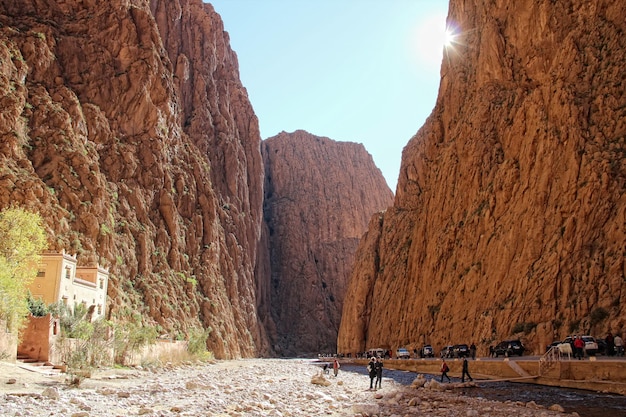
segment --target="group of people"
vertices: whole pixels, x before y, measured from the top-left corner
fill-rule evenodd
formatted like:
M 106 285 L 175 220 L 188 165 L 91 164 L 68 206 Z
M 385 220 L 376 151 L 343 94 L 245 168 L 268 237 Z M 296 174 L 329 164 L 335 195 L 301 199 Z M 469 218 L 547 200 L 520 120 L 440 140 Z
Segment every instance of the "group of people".
M 339 376 L 338 375 L 338 371 L 340 367 L 340 365 L 337 359 L 334 359 L 332 367 L 333 367 L 333 372 L 335 377 Z M 323 370 L 324 374 L 328 374 L 328 371 L 329 367 L 327 363 L 326 362 L 323 366 Z
M 383 362 L 382 358 L 372 356 L 367 366 L 368 373 L 370 380 L 370 390 L 375 389 L 381 388 L 382 377 L 383 369 Z
M 470 381 L 474 381 L 469 372 L 469 367 L 468 363 L 467 358 L 463 358 L 461 382 L 464 383 L 466 375 Z M 447 373 L 449 372 L 449 366 L 443 358 L 441 368 L 441 381 L 443 384 L 444 377 L 447 378 L 448 382 L 451 382 L 451 380 Z

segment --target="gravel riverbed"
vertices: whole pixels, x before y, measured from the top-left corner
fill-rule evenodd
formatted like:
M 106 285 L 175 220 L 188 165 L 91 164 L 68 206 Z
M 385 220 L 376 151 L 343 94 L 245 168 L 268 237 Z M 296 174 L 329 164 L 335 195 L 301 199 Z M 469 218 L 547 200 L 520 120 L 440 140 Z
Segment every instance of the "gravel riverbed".
M 388 378 L 383 378 L 381 390 L 369 390 L 369 379 L 364 375 L 340 370 L 337 378 L 332 374 L 322 374 L 320 366 L 309 360 L 289 359 L 247 359 L 159 368 L 154 370 L 136 369 L 109 369 L 96 371 L 77 387 L 68 386 L 64 375 L 52 376 L 26 370 L 14 364 L 0 362 L 0 416 L 61 416 L 65 417 L 128 416 L 196 416 L 223 417 L 274 416 L 278 417 L 301 416 L 397 417 L 420 416 L 506 417 L 515 416 L 576 416 L 576 413 L 565 414 L 559 405 L 545 408 L 534 403 L 500 402 L 462 395 L 464 390 L 472 389 L 471 384 L 442 384 L 418 379 L 412 386 L 401 385 Z

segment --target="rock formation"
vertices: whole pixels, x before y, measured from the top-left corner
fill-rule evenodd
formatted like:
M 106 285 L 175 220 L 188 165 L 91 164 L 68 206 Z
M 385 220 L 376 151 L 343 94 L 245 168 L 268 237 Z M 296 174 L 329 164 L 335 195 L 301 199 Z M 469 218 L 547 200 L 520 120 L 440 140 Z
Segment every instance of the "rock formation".
M 114 319 L 143 318 L 172 333 L 186 333 L 193 327 L 211 327 L 210 348 L 219 357 L 252 356 L 268 352 L 267 339 L 257 317 L 255 270 L 262 222 L 262 165 L 258 124 L 238 74 L 237 60 L 218 15 L 200 0 L 112 0 L 107 2 L 51 0 L 4 0 L 0 7 L 0 208 L 14 203 L 40 212 L 46 221 L 51 248 L 77 253 L 81 263 L 99 263 L 111 269 L 109 312 Z
M 271 279 L 269 288 L 258 297 L 270 305 L 272 323 L 276 326 L 269 336 L 277 353 L 289 356 L 299 354 L 325 352 L 336 353 L 336 343 L 344 297 L 358 242 L 367 227 L 369 217 L 374 213 L 385 209 L 392 203 L 393 195 L 371 157 L 361 144 L 334 141 L 324 137 L 318 137 L 303 131 L 281 133 L 262 142 L 262 151 L 265 168 L 264 216 L 269 238 Z
M 626 4 L 605 0 L 473 2 L 451 0 L 448 22 L 458 26 L 458 43 L 444 57 L 438 101 L 430 117 L 405 148 L 394 206 L 383 215 L 375 215 L 361 244 L 345 301 L 338 341 L 339 352 L 357 352 L 372 347 L 417 347 L 430 342 L 439 350 L 444 344 L 477 342 L 480 354 L 500 339 L 519 336 L 534 353 L 542 353 L 548 343 L 572 333 L 600 335 L 626 330 L 625 254 L 626 248 L 626 20 Z

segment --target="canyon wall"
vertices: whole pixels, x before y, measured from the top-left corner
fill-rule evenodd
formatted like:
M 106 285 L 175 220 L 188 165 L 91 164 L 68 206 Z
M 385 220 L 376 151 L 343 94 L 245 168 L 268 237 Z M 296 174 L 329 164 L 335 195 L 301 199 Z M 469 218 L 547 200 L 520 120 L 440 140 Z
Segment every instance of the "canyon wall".
M 272 345 L 277 354 L 288 356 L 315 353 L 335 353 L 337 336 L 345 294 L 358 242 L 367 228 L 369 217 L 391 205 L 394 196 L 372 158 L 361 144 L 334 141 L 324 137 L 315 136 L 304 131 L 297 131 L 292 133 L 281 133 L 262 142 L 262 153 L 265 167 L 264 216 L 268 237 L 270 280 L 269 287 L 258 295 L 270 308 L 273 327 L 269 334 Z
M 626 243 L 626 4 L 605 0 L 538 1 L 528 0 L 509 2 L 451 0 L 448 22 L 458 30 L 457 43 L 444 54 L 438 100 L 430 117 L 404 149 L 394 206 L 371 220 L 367 234 L 360 244 L 345 301 L 338 341 L 339 352 L 359 352 L 372 347 L 418 347 L 430 342 L 438 351 L 443 345 L 476 342 L 480 355 L 499 340 L 510 337 L 521 338 L 529 350 L 541 354 L 549 343 L 573 333 L 599 335 L 626 330 L 626 273 L 624 259 Z
M 0 7 L 0 207 L 16 204 L 40 212 L 45 220 L 51 249 L 77 253 L 80 264 L 106 266 L 110 271 L 108 316 L 117 320 L 142 319 L 173 335 L 188 333 L 193 328 L 212 328 L 208 347 L 222 358 L 268 354 L 270 346 L 257 314 L 256 276 L 261 230 L 263 173 L 258 122 L 239 79 L 237 60 L 220 19 L 211 6 L 198 0 L 112 0 L 107 2 L 50 0 L 3 0 Z

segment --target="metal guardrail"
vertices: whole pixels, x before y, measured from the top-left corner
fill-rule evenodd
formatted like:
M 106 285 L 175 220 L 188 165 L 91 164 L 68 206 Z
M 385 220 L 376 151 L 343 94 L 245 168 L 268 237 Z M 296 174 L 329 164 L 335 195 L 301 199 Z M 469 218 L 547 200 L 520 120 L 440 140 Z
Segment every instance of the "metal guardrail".
M 561 356 L 559 348 L 556 346 L 552 346 L 539 360 L 539 374 L 540 376 L 545 374 L 549 371 L 561 360 Z

